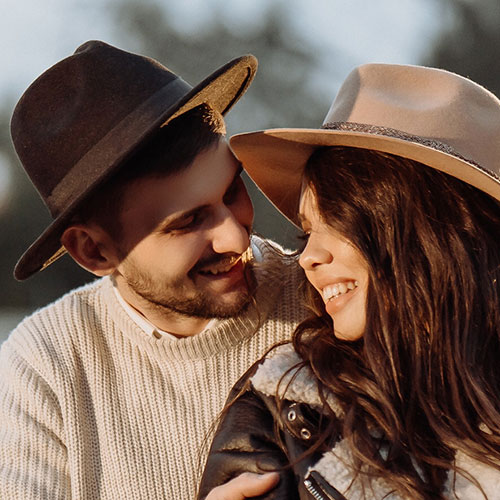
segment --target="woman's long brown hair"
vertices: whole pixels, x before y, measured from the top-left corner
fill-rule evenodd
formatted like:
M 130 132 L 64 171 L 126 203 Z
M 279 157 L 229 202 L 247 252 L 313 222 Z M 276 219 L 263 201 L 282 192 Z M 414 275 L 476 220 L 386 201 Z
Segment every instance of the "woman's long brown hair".
M 401 495 L 415 499 L 441 499 L 448 469 L 467 475 L 453 464 L 458 450 L 500 470 L 500 204 L 491 197 L 453 177 L 413 161 L 378 152 L 353 148 L 331 147 L 315 150 L 305 169 L 305 181 L 314 191 L 321 216 L 329 225 L 352 242 L 368 263 L 367 327 L 361 342 L 348 342 L 334 338 L 332 320 L 326 315 L 321 299 L 313 294 L 318 316 L 299 325 L 293 339 L 294 346 L 318 378 L 322 393 L 333 392 L 345 410 L 342 435 L 351 443 L 359 469 L 366 466 L 376 475 L 385 477 Z M 380 459 L 380 437 L 389 450 L 387 460 Z

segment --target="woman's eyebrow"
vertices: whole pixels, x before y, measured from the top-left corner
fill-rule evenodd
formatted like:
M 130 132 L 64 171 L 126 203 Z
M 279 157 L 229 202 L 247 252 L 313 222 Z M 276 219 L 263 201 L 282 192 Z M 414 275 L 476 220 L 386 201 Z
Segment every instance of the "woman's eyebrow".
M 303 214 L 299 213 L 297 215 L 298 221 L 303 225 L 306 221 L 307 223 L 307 218 Z

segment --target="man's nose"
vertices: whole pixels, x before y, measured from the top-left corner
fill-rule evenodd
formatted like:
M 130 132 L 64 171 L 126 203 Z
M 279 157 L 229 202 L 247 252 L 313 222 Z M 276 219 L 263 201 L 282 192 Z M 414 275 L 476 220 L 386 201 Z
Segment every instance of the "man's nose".
M 223 206 L 219 215 L 218 222 L 212 229 L 212 247 L 215 252 L 220 254 L 229 253 L 233 253 L 242 254 L 248 247 L 250 242 L 249 235 L 250 229 L 242 224 L 229 208 Z

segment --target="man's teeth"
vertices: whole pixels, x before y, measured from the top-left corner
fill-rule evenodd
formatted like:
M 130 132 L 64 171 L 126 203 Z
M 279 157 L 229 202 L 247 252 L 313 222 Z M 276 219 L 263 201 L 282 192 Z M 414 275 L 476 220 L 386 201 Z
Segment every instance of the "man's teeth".
M 215 275 L 222 273 L 225 273 L 231 270 L 232 267 L 236 264 L 237 260 L 229 263 L 225 262 L 226 263 L 220 263 L 216 265 L 199 270 L 203 273 Z
M 348 281 L 326 286 L 322 292 L 323 298 L 325 302 L 333 298 L 335 298 L 346 293 L 351 290 L 355 289 L 359 285 L 358 281 Z

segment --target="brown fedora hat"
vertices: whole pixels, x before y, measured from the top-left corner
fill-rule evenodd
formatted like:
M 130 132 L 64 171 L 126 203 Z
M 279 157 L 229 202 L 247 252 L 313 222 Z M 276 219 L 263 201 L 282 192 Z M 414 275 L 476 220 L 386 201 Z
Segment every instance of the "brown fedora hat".
M 204 102 L 224 115 L 246 90 L 254 77 L 257 67 L 257 59 L 250 54 L 232 60 L 214 72 L 194 88 L 164 66 L 152 59 L 122 50 L 99 41 L 90 41 L 77 48 L 75 53 L 51 67 L 32 83 L 18 102 L 11 121 L 11 134 L 16 151 L 25 169 L 49 210 L 54 220 L 18 261 L 13 274 L 17 280 L 23 280 L 52 263 L 65 252 L 60 243 L 60 238 L 70 219 L 91 193 L 107 179 L 161 126 L 186 111 Z
M 231 138 L 231 146 L 258 187 L 288 219 L 298 225 L 297 214 L 303 168 L 314 149 L 319 146 L 347 146 L 380 151 L 411 159 L 445 172 L 474 186 L 500 201 L 500 101 L 489 91 L 468 79 L 447 71 L 427 67 L 383 64 L 367 64 L 353 70 L 342 85 L 320 129 L 273 129 L 236 135 Z

